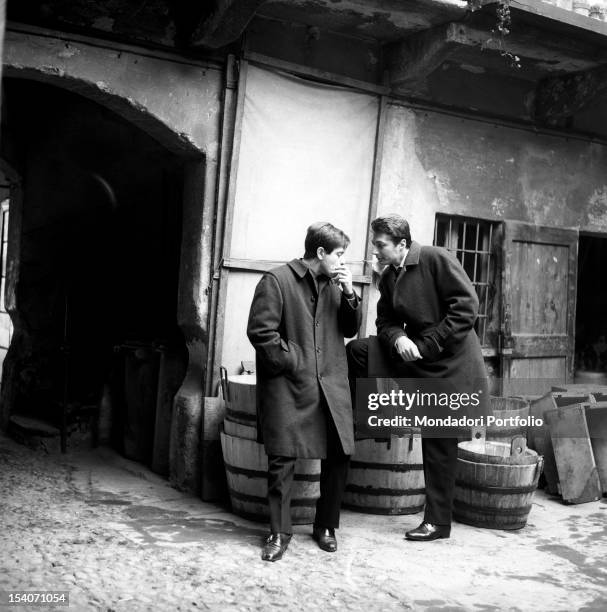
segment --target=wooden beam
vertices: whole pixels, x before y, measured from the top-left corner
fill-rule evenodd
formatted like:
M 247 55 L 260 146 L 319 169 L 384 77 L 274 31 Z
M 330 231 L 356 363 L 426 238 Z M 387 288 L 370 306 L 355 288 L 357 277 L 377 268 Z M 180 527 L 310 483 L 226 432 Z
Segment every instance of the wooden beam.
M 385 55 L 388 68 L 390 85 L 394 88 L 413 86 L 423 80 L 443 63 L 458 48 L 459 43 L 453 40 L 453 32 L 458 26 L 452 23 L 446 25 L 433 28 L 412 36 L 401 42 L 392 44 L 387 46 Z
M 191 38 L 191 46 L 203 46 L 211 48 L 220 48 L 238 39 L 241 35 L 259 8 L 266 0 L 216 0 L 215 8 L 201 23 L 195 30 Z
M 561 36 L 526 26 L 515 29 L 507 36 L 502 37 L 490 30 L 458 23 L 450 23 L 418 34 L 386 48 L 386 53 L 391 87 L 409 89 L 422 81 L 458 50 L 477 48 L 479 53 L 479 65 L 483 65 L 482 52 L 506 53 L 533 61 L 544 65 L 546 73 L 557 70 L 566 71 L 587 70 L 607 61 L 607 50 L 582 41 Z
M 601 95 L 607 91 L 607 66 L 601 66 L 592 70 L 541 80 L 536 89 L 534 108 L 534 118 L 538 123 L 546 125 L 555 125 L 561 120 L 572 116 L 592 103 Z

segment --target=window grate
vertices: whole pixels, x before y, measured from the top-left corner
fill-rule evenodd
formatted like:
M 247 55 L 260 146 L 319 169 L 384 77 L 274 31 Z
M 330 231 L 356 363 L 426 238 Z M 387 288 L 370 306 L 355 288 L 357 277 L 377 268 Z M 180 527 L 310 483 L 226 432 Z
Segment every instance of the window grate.
M 455 255 L 468 275 L 477 293 L 479 301 L 479 312 L 475 326 L 476 331 L 483 347 L 492 346 L 494 334 L 492 330 L 494 326 L 493 315 L 496 290 L 496 269 L 495 244 L 497 223 L 471 218 L 440 214 L 436 214 L 434 233 L 434 245 L 444 247 Z

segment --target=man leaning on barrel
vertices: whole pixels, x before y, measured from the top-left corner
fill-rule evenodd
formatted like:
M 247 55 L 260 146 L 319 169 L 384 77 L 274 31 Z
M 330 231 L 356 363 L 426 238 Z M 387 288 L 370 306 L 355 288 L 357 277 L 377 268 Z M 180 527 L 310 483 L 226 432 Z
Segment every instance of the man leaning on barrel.
M 256 288 L 250 311 L 247 334 L 256 351 L 258 419 L 268 461 L 268 497 L 271 531 L 262 551 L 262 560 L 277 561 L 282 557 L 292 537 L 290 506 L 296 458 L 321 459 L 320 496 L 317 502 L 312 536 L 322 550 L 333 552 L 338 548 L 334 530 L 339 526 L 340 509 L 350 456 L 354 449 L 352 413 L 344 339 L 357 333 L 361 319 L 360 299 L 353 290 L 351 273 L 344 263 L 344 253 L 350 241 L 346 233 L 329 223 L 315 223 L 307 229 L 304 258 L 293 260 L 264 274 Z
M 391 214 L 372 220 L 374 254 L 379 264 L 385 267 L 379 282 L 380 297 L 377 307 L 377 339 L 356 340 L 349 343 L 347 349 L 352 380 L 374 376 L 386 376 L 403 378 L 454 381 L 460 393 L 478 392 L 481 399 L 479 413 L 484 411 L 489 398 L 485 367 L 480 343 L 474 329 L 479 304 L 475 289 L 458 260 L 443 248 L 432 246 L 423 246 L 412 240 L 408 222 L 401 215 Z M 458 443 L 455 431 L 438 436 L 422 429 L 422 447 L 426 502 L 422 524 L 404 534 L 408 540 L 429 541 L 450 537 L 456 474 Z

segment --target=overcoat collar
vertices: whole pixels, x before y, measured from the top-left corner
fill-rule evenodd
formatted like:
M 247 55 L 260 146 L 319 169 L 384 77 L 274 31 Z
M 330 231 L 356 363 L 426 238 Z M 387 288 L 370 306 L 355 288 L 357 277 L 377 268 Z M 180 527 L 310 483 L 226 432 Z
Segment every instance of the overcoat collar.
M 412 241 L 411 245 L 408 252 L 404 262 L 404 268 L 414 265 L 418 265 L 421 248 L 420 244 L 414 241 Z
M 309 271 L 309 268 L 303 263 L 301 259 L 294 259 L 286 263 L 296 274 L 300 279 L 304 277 Z

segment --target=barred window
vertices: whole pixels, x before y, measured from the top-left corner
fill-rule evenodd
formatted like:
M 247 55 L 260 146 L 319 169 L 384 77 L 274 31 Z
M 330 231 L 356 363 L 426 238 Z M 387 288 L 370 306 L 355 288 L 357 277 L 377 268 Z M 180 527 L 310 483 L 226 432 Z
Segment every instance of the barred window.
M 483 347 L 497 349 L 497 341 L 499 330 L 499 272 L 497 263 L 500 223 L 471 218 L 438 213 L 435 218 L 434 245 L 443 247 L 455 254 L 470 278 L 479 298 L 479 313 L 475 328 Z

